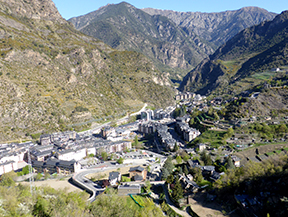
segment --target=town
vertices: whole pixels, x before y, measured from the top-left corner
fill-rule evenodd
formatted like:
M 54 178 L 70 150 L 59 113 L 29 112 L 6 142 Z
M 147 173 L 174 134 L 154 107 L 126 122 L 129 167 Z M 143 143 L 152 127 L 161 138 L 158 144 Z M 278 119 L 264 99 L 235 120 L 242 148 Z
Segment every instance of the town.
M 213 182 L 218 180 L 230 169 L 243 167 L 248 161 L 261 162 L 276 155 L 285 154 L 288 149 L 285 145 L 277 145 L 278 149 L 272 150 L 252 156 L 240 155 L 247 149 L 260 142 L 284 142 L 286 138 L 286 119 L 280 120 L 274 117 L 242 119 L 228 121 L 220 118 L 222 107 L 229 101 L 238 101 L 235 97 L 225 101 L 218 96 L 209 101 L 206 97 L 187 92 L 175 96 L 176 106 L 170 106 L 165 109 L 143 109 L 135 115 L 137 120 L 129 123 L 119 122 L 120 126 L 111 126 L 111 124 L 104 124 L 94 129 L 78 133 L 74 131 L 59 132 L 41 135 L 39 140 L 32 142 L 0 144 L 0 175 L 15 171 L 18 175 L 18 180 L 28 180 L 31 186 L 36 180 L 52 179 L 57 175 L 63 177 L 70 177 L 71 183 L 91 194 L 89 201 L 93 201 L 100 195 L 106 192 L 110 188 L 116 188 L 119 196 L 140 194 L 143 187 L 147 190 L 147 186 L 152 185 L 151 191 L 153 199 L 166 198 L 167 203 L 176 213 L 181 214 L 181 210 L 177 208 L 189 204 L 197 193 L 209 188 Z M 282 136 L 273 140 L 258 138 L 253 134 L 244 134 L 236 130 L 241 126 L 243 131 L 245 125 L 256 124 L 282 125 Z M 244 210 L 251 206 L 246 201 L 247 195 L 239 193 L 236 199 L 245 205 Z M 220 141 L 205 139 L 210 131 L 223 136 Z M 209 193 L 205 196 L 212 202 L 217 195 Z M 249 98 L 256 98 L 259 93 L 252 93 Z M 106 172 L 106 176 L 98 175 Z M 158 190 L 160 185 L 164 190 Z

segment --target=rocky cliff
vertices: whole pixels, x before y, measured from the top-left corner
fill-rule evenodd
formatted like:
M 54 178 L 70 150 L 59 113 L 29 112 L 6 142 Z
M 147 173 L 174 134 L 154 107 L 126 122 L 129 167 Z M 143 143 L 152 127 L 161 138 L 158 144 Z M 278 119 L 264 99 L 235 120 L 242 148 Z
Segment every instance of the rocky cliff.
M 160 15 L 165 16 L 174 21 L 176 25 L 181 27 L 188 34 L 195 34 L 209 42 L 213 44 L 215 48 L 223 44 L 242 30 L 251 26 L 256 25 L 266 20 L 272 20 L 276 15 L 275 13 L 271 13 L 264 9 L 256 7 L 245 7 L 238 10 L 213 13 L 191 12 L 180 12 L 168 10 L 162 10 L 150 8 L 141 9 L 151 15 Z

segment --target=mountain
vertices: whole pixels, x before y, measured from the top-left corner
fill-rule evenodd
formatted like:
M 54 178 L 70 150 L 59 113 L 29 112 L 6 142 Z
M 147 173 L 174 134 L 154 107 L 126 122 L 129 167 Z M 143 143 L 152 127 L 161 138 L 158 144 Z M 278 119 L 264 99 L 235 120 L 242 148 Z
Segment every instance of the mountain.
M 71 24 L 62 18 L 51 0 L 0 0 L 0 92 L 0 140 L 5 141 L 18 138 L 31 139 L 30 135 L 36 136 L 44 132 L 69 129 L 73 125 L 77 130 L 90 126 L 93 120 L 102 120 L 106 118 L 120 117 L 128 112 L 140 109 L 144 102 L 151 104 L 157 107 L 166 105 L 173 98 L 173 91 L 168 86 L 169 82 L 145 56 L 134 51 L 121 51 L 115 50 L 101 41 L 83 34 L 75 29 Z
M 288 65 L 288 11 L 285 11 L 278 15 L 271 21 L 265 21 L 258 25 L 245 29 L 217 49 L 213 55 L 203 61 L 194 69 L 186 75 L 180 86 L 180 90 L 186 90 L 197 91 L 200 93 L 206 94 L 217 88 L 220 90 L 227 89 L 230 83 L 230 89 L 236 88 L 235 83 L 240 81 L 256 73 L 271 72 L 271 69 L 277 67 Z
M 121 50 L 130 50 L 141 52 L 152 60 L 157 66 L 162 67 L 163 71 L 171 71 L 171 68 L 178 72 L 183 68 L 187 74 L 187 70 L 192 68 L 214 51 L 211 46 L 191 31 L 189 36 L 180 28 L 176 24 L 166 17 L 158 15 L 152 16 L 137 8 L 125 2 L 122 2 L 118 4 L 108 5 L 88 14 L 78 17 L 71 18 L 69 21 L 74 24 L 77 29 L 86 34 L 92 36 L 105 42 L 113 48 Z
M 256 7 L 245 7 L 238 10 L 229 11 L 214 13 L 190 12 L 180 12 L 169 10 L 162 10 L 150 8 L 146 8 L 142 9 L 142 10 L 151 15 L 160 15 L 165 16 L 172 20 L 175 24 L 183 29 L 188 35 L 195 34 L 214 45 L 214 49 L 226 42 L 242 30 L 267 20 L 272 20 L 276 15 L 275 13 L 271 13 L 264 9 Z

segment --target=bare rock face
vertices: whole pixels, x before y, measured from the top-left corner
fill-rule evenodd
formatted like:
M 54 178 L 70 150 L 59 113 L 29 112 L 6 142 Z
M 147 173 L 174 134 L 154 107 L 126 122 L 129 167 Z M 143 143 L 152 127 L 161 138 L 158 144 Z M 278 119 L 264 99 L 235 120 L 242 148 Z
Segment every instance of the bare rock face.
M 7 11 L 15 16 L 19 17 L 25 17 L 35 19 L 57 20 L 62 21 L 64 20 L 58 11 L 55 5 L 52 0 L 1 0 L 0 3 L 0 7 L 2 11 Z
M 190 35 L 191 33 L 195 33 L 199 36 L 212 43 L 217 47 L 227 41 L 238 33 L 242 30 L 251 26 L 256 25 L 266 20 L 271 20 L 277 15 L 264 9 L 256 7 L 245 7 L 238 10 L 220 12 L 216 13 L 189 12 L 180 12 L 169 10 L 162 10 L 150 8 L 146 8 L 142 9 L 142 10 L 151 15 L 160 15 L 165 16 L 172 20 L 186 32 Z

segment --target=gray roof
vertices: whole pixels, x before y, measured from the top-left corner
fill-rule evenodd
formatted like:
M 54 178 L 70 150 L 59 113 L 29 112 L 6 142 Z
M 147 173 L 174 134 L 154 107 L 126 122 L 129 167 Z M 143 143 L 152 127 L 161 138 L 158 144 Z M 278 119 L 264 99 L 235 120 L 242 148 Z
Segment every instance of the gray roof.
M 119 172 L 110 172 L 109 175 L 109 180 L 118 179 L 118 178 L 120 174 Z
M 144 171 L 144 168 L 140 166 L 136 166 L 138 167 L 131 167 L 129 170 L 129 172 L 135 171 L 139 171 L 140 172 Z

